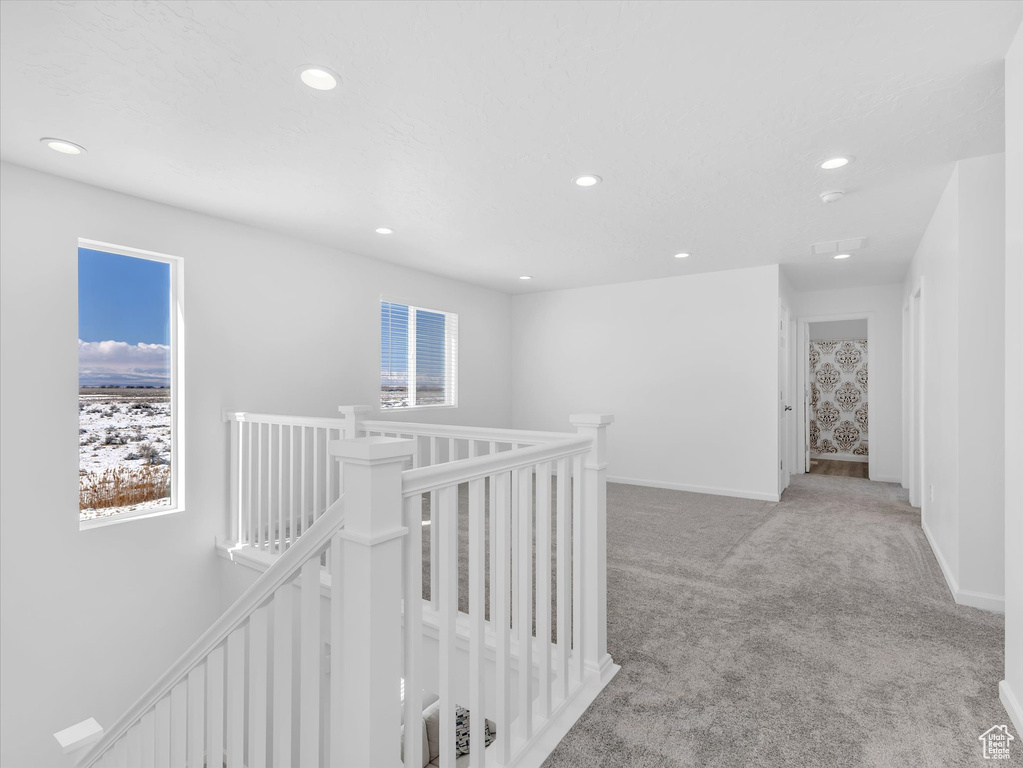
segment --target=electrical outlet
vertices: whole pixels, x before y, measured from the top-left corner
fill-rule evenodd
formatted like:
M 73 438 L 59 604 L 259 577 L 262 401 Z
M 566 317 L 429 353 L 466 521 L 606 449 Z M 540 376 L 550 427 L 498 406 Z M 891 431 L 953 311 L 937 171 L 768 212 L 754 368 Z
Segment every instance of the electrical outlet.
M 934 501 L 935 495 L 935 489 L 933 484 L 932 483 L 929 487 L 929 499 L 930 501 Z

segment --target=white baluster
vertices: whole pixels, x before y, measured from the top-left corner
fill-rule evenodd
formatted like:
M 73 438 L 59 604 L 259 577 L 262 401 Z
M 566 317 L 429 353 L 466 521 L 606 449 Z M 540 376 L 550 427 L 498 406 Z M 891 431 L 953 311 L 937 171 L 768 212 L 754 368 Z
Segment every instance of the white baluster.
M 156 768 L 170 768 L 170 700 L 168 695 L 157 701 L 153 711 L 154 717 L 154 734 L 155 756 L 154 764 Z
M 222 645 L 213 650 L 207 658 L 206 667 L 207 686 L 206 694 L 207 744 L 206 754 L 208 764 L 216 765 L 222 762 L 224 751 L 224 646 Z
M 203 765 L 205 757 L 205 666 L 201 664 L 189 672 L 187 683 L 187 697 L 188 701 L 187 710 L 187 757 L 189 767 Z M 129 764 L 138 765 L 137 761 L 133 763 L 129 758 Z
M 257 472 L 256 478 L 257 488 L 257 503 L 256 507 L 257 529 L 257 538 L 256 545 L 259 549 L 265 547 L 263 532 L 263 481 L 264 475 L 263 452 L 263 424 L 257 424 Z
M 495 519 L 497 499 L 497 489 L 496 476 L 490 476 L 487 480 L 488 487 L 489 515 L 489 528 L 490 532 L 489 541 L 490 584 L 489 611 L 490 620 L 494 621 L 494 575 L 496 559 L 496 552 Z M 497 445 L 495 441 L 489 441 L 489 455 L 497 454 Z
M 313 428 L 312 435 L 313 448 L 312 465 L 312 520 L 315 521 L 319 516 L 321 511 L 318 504 L 319 488 L 318 475 L 320 463 L 319 462 L 319 428 Z
M 491 623 L 495 630 L 496 650 L 496 722 L 498 734 L 495 746 L 498 764 L 505 765 L 509 764 L 511 753 L 510 747 L 511 735 L 510 729 L 511 689 L 508 682 L 510 673 L 509 582 L 509 515 L 510 475 L 505 471 L 496 476 L 496 499 L 495 526 L 492 535 L 496 542 L 496 555 L 492 569 L 491 610 Z
M 132 768 L 132 764 L 128 761 L 127 737 L 122 737 L 113 747 L 110 751 L 110 764 L 111 768 Z
M 519 684 L 518 715 L 520 733 L 526 740 L 532 737 L 532 621 L 533 615 L 532 562 L 533 535 L 532 524 L 532 471 L 530 467 L 518 471 L 518 506 L 515 516 L 519 521 L 519 541 L 518 554 L 522 559 L 518 569 L 519 582 L 518 601 L 516 608 L 516 624 L 518 631 L 518 680 Z
M 291 764 L 292 754 L 292 665 L 293 643 L 292 639 L 293 623 L 293 587 L 289 582 L 275 591 L 273 602 L 273 724 L 272 735 L 274 768 L 288 768 Z
M 126 744 L 126 761 L 128 765 L 137 768 L 145 768 L 143 762 L 144 758 L 142 744 L 142 725 L 138 723 L 129 729 L 124 739 Z M 200 762 L 195 765 L 203 765 Z M 202 759 L 201 752 L 200 753 L 200 760 Z
M 234 419 L 230 419 L 229 424 L 230 441 L 229 452 L 229 506 L 231 518 L 231 540 L 236 546 L 242 542 L 242 532 L 243 528 L 241 502 L 242 475 L 240 454 L 241 444 L 241 423 Z
M 154 710 L 150 709 L 142 717 L 140 721 L 140 729 L 141 751 L 140 768 L 155 768 L 156 763 L 155 722 L 155 715 Z
M 247 530 L 247 543 L 251 546 L 255 546 L 257 539 L 257 523 L 255 516 L 253 484 L 256 476 L 254 469 L 254 448 L 253 423 L 246 423 L 247 443 L 247 465 L 248 469 L 245 484 L 245 495 Z
M 277 535 L 276 552 L 280 555 L 284 550 L 285 537 L 284 514 L 283 492 L 284 482 L 284 427 L 282 423 L 278 428 L 277 471 L 278 481 L 277 486 Z
M 268 695 L 268 607 L 264 605 L 256 609 L 249 618 L 248 713 L 248 753 L 247 768 L 267 768 L 267 744 L 268 738 L 267 719 Z
M 568 554 L 571 550 L 568 535 L 568 523 L 571 506 L 568 494 L 568 460 L 559 458 L 557 466 L 556 518 L 557 522 L 556 544 L 557 592 L 557 649 L 558 691 L 562 701 L 567 700 L 569 690 L 568 661 L 571 633 L 568 624 L 568 611 L 570 600 L 568 589 L 569 578 L 568 565 Z
M 300 512 L 301 532 L 304 534 L 309 524 L 306 493 L 306 476 L 307 478 L 306 464 L 307 426 L 301 426 L 300 464 Z
M 510 492 L 511 496 L 511 595 L 511 625 L 513 629 L 517 628 L 519 623 L 519 537 L 520 519 L 519 510 L 520 470 L 514 471 Z
M 187 682 L 183 680 L 172 688 L 170 697 L 171 721 L 170 750 L 170 768 L 185 768 L 186 763 L 187 737 Z
M 293 545 L 298 535 L 296 525 L 295 502 L 296 493 L 295 490 L 296 479 L 295 470 L 295 460 L 296 456 L 295 443 L 295 433 L 296 427 L 292 426 L 290 429 L 289 452 L 289 460 L 290 464 L 289 475 L 289 492 L 288 497 L 289 515 L 288 546 Z
M 469 596 L 469 700 L 470 722 L 470 768 L 484 768 L 485 750 L 481 747 L 485 742 L 485 692 L 484 687 L 485 671 L 484 667 L 485 651 L 485 554 L 485 496 L 484 479 L 470 480 L 468 492 L 469 516 L 469 561 L 468 566 Z M 475 456 L 475 442 L 470 442 L 470 455 Z
M 551 487 L 550 464 L 544 463 L 536 467 L 536 626 L 537 649 L 539 653 L 539 704 L 538 713 L 540 718 L 547 719 L 551 711 L 551 601 L 551 520 L 550 513 Z
M 439 512 L 437 536 L 439 540 L 438 585 L 440 618 L 439 637 L 440 658 L 439 663 L 440 725 L 441 740 L 440 749 L 441 768 L 454 768 L 455 757 L 452 736 L 455 729 L 455 668 L 453 656 L 455 652 L 455 621 L 458 608 L 458 578 L 457 574 L 458 558 L 458 486 L 449 486 L 438 491 Z
M 319 556 L 306 562 L 301 570 L 300 625 L 300 693 L 299 716 L 300 727 L 298 764 L 302 766 L 316 766 L 320 764 L 320 657 L 320 575 Z
M 409 533 L 404 539 L 403 559 L 405 564 L 403 600 L 404 608 L 404 663 L 405 697 L 404 708 L 405 766 L 415 768 L 422 765 L 422 679 L 421 664 L 422 636 L 422 538 L 423 534 L 422 517 L 422 495 L 415 495 L 404 500 L 404 520 Z
M 574 456 L 573 461 L 572 488 L 573 492 L 572 517 L 572 607 L 573 669 L 577 683 L 581 683 L 583 658 L 582 647 L 582 530 L 581 518 L 582 514 L 582 456 Z
M 437 526 L 438 516 L 437 512 L 438 498 L 438 493 L 432 490 L 429 494 L 430 504 L 429 525 L 430 553 L 429 571 L 430 575 L 430 604 L 433 611 L 438 611 L 438 596 L 439 592 L 438 583 L 438 541 Z M 438 455 L 439 449 L 438 437 L 430 436 L 430 466 L 441 463 Z
M 344 615 L 344 591 L 342 581 L 344 570 L 344 542 L 339 533 L 332 537 L 330 551 L 331 584 L 330 617 L 330 724 L 328 728 L 329 740 L 328 745 L 330 766 L 340 765 L 343 753 L 341 719 L 344 706 L 343 671 L 344 647 L 343 627 Z
M 226 713 L 226 768 L 243 768 L 245 716 L 245 650 L 246 640 L 244 626 L 230 633 L 226 645 L 226 668 L 227 690 Z

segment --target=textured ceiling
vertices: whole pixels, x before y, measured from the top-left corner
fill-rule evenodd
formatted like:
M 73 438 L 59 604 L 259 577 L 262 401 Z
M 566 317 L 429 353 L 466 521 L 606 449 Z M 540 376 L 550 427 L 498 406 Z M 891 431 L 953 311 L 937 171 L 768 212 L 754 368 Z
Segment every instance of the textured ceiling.
M 1023 14 L 1021 2 L 591 2 L 26 2 L 7 0 L 0 4 L 0 154 L 6 160 L 115 190 L 252 224 L 513 293 L 651 278 L 781 262 L 797 290 L 899 282 L 956 160 L 1003 150 L 1002 57 Z M 334 68 L 343 80 L 335 91 L 317 93 L 299 84 L 294 68 L 310 61 Z M 868 248 L 844 263 L 809 253 L 812 242 L 868 235 Z M 39 144 L 40 136 L 58 136 L 87 146 L 85 156 L 63 157 Z M 857 157 L 847 169 L 826 173 L 814 163 L 835 153 Z M 599 187 L 580 190 L 570 180 L 584 171 L 604 176 Z M 843 201 L 824 206 L 817 195 L 833 187 L 848 192 Z M 389 238 L 373 234 L 378 225 L 398 230 Z M 680 249 L 694 254 L 685 261 L 671 258 Z

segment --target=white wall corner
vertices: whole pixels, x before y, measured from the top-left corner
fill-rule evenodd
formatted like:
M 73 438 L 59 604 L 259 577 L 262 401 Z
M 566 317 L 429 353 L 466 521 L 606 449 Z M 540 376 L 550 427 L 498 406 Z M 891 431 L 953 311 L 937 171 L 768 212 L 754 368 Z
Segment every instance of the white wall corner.
M 1010 718 L 1018 734 L 1023 734 L 1023 707 L 1020 696 L 1017 696 L 1009 684 L 1005 679 L 999 682 L 999 698 Z

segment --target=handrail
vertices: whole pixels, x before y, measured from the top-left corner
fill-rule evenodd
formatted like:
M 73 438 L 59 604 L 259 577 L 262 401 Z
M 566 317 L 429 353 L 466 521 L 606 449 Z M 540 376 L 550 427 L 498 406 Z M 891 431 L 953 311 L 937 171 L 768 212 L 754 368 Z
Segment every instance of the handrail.
M 436 490 L 456 484 L 479 479 L 499 473 L 532 466 L 538 463 L 585 453 L 590 450 L 592 441 L 589 436 L 573 436 L 563 440 L 509 451 L 475 457 L 404 471 L 402 475 L 402 493 L 403 497 Z
M 493 428 L 376 420 L 360 420 L 359 429 L 367 431 L 433 436 L 460 439 L 471 439 L 479 441 L 490 441 L 506 443 L 547 443 L 564 439 L 574 433 L 518 430 L 501 428 Z
M 228 422 L 232 421 L 265 424 L 277 424 L 287 426 L 314 427 L 327 427 L 333 429 L 344 429 L 346 425 L 346 419 L 326 417 L 311 417 L 256 413 L 241 411 L 223 410 L 222 415 L 223 421 Z
M 345 521 L 343 495 L 327 509 L 292 546 L 283 553 L 224 613 L 104 734 L 77 764 L 77 768 L 90 768 L 146 712 L 170 692 L 172 688 L 184 679 L 192 669 L 220 645 L 262 604 L 272 597 L 276 590 L 288 583 L 299 571 L 303 565 L 327 545 Z

